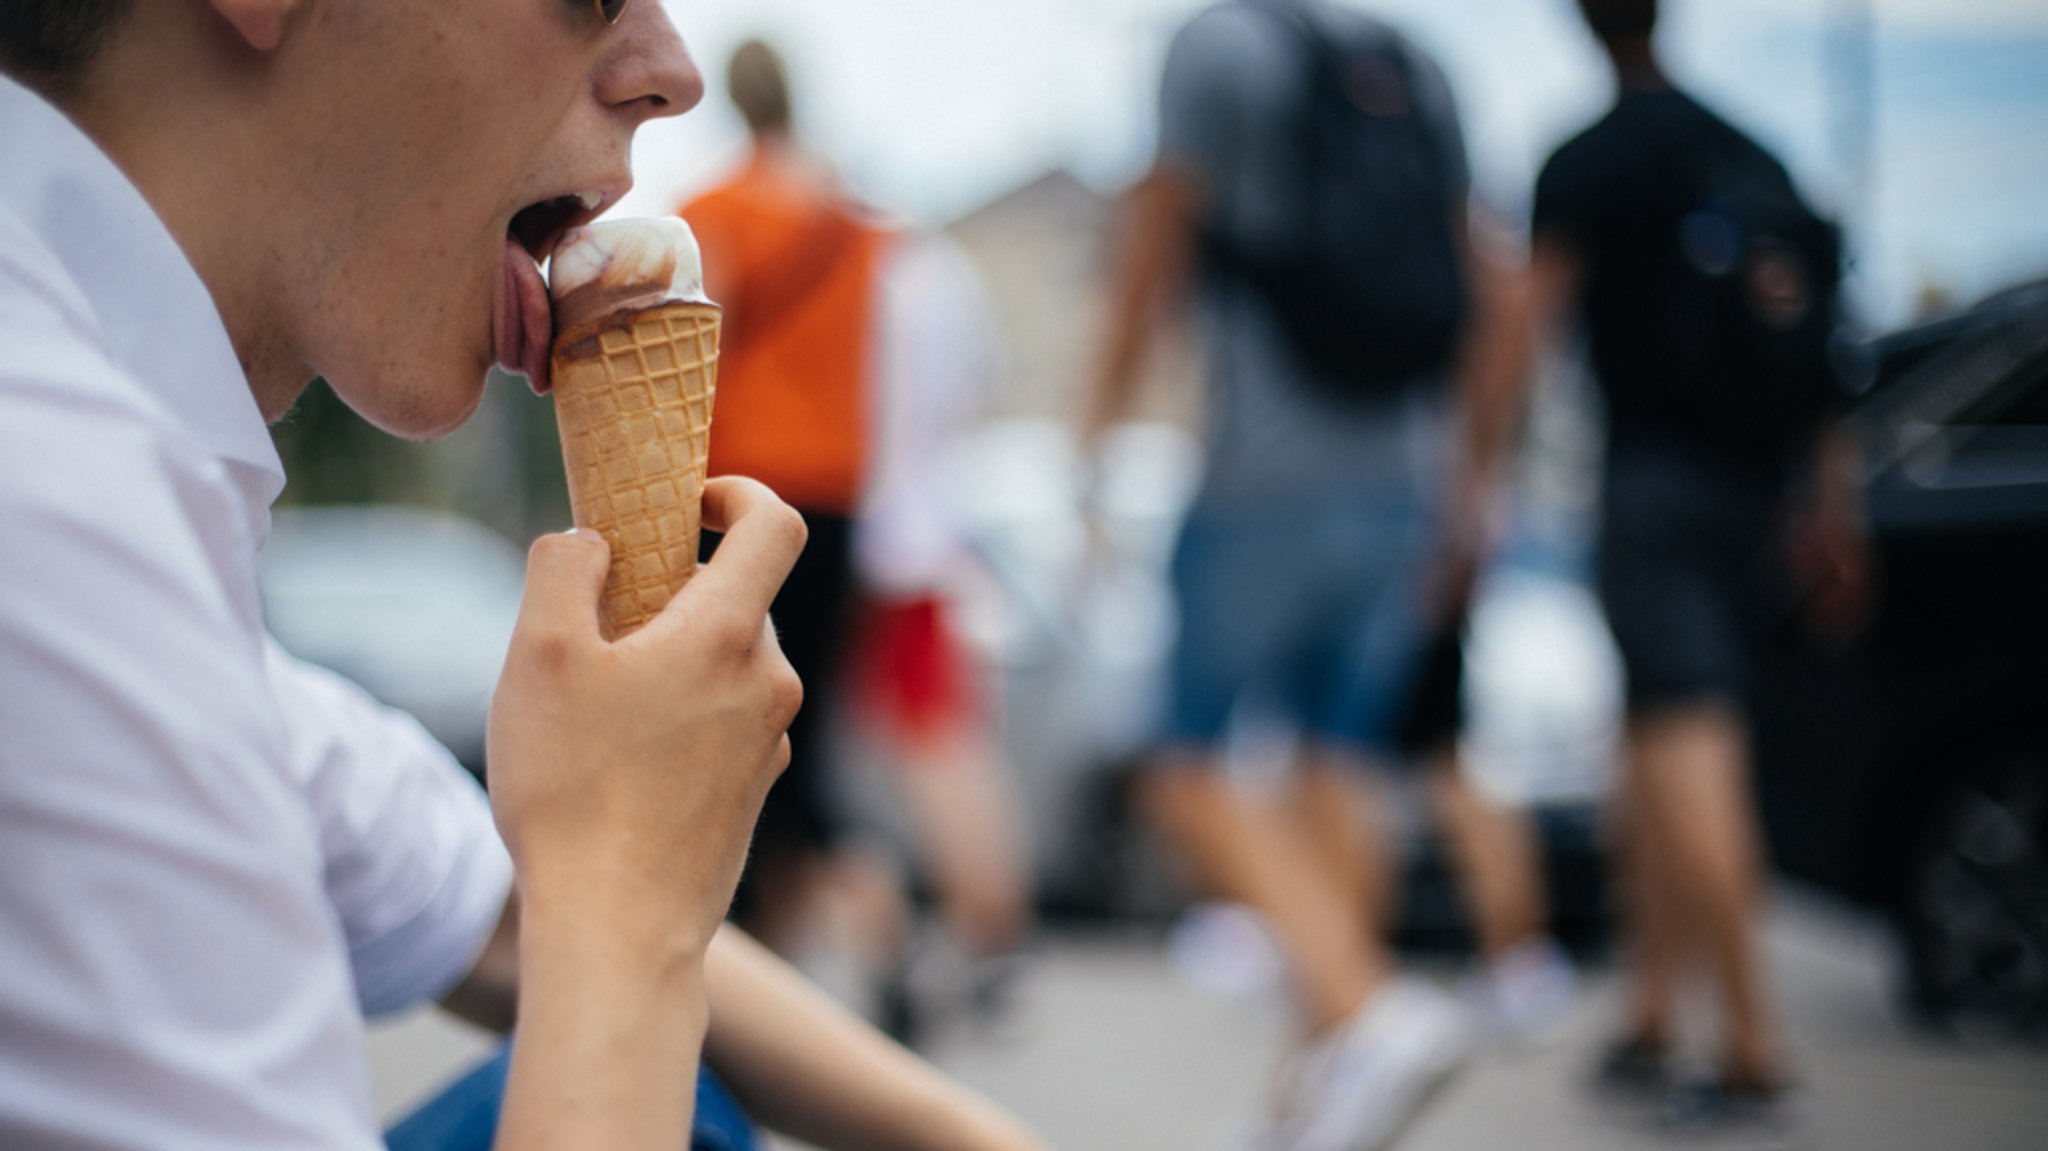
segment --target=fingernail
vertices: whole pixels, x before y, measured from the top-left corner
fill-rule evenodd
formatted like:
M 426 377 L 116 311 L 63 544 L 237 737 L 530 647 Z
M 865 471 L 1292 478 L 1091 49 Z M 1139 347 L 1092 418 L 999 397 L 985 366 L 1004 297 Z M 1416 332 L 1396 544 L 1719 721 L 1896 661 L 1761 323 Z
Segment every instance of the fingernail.
M 602 535 L 593 529 L 582 527 L 575 527 L 560 534 L 576 537 L 598 542 L 602 542 Z

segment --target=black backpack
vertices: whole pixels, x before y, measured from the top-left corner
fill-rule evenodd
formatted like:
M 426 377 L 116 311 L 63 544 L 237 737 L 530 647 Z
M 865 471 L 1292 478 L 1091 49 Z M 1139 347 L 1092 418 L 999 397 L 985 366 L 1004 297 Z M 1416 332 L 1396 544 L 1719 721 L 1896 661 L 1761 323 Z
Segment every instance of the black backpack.
M 1461 165 L 1420 106 L 1415 51 L 1392 31 L 1374 25 L 1340 36 L 1287 0 L 1250 4 L 1286 26 L 1299 40 L 1306 72 L 1296 125 L 1301 166 L 1293 177 L 1295 230 L 1282 248 L 1250 245 L 1212 224 L 1202 238 L 1207 273 L 1248 283 L 1269 303 L 1292 348 L 1324 390 L 1344 401 L 1387 395 L 1452 361 L 1468 309 L 1468 289 L 1454 222 L 1464 191 L 1452 174 Z
M 1735 447 L 1781 452 L 1796 450 L 1845 392 L 1837 369 L 1835 339 L 1840 319 L 1843 247 L 1839 229 L 1807 206 L 1782 166 L 1747 140 L 1728 138 L 1695 153 L 1692 162 L 1677 170 L 1674 298 L 1668 302 L 1688 330 L 1677 335 L 1702 358 L 1700 378 L 1712 391 L 1695 399 L 1703 431 Z

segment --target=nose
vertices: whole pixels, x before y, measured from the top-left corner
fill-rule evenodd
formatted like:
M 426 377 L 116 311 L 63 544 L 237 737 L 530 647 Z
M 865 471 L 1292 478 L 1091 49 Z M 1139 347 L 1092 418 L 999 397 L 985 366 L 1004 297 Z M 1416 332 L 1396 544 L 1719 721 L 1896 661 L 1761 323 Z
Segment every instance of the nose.
M 606 104 L 630 113 L 635 126 L 648 120 L 682 114 L 699 103 L 705 90 L 702 76 L 659 0 L 643 0 L 629 6 L 618 26 L 613 29 L 615 48 L 598 78 L 597 94 Z

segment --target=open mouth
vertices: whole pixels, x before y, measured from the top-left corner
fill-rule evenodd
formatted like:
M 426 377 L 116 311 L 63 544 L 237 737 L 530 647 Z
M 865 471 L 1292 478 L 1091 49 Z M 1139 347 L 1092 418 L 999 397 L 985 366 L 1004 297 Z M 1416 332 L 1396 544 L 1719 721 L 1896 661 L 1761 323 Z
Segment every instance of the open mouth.
M 545 262 L 562 235 L 572 228 L 595 218 L 604 202 L 604 196 L 596 191 L 554 197 L 529 205 L 514 216 L 508 229 L 509 236 L 529 254 L 537 265 Z
M 507 230 L 502 287 L 495 319 L 496 355 L 499 366 L 524 375 L 536 393 L 546 393 L 551 385 L 547 352 L 553 326 L 551 300 L 541 270 L 560 238 L 572 228 L 593 220 L 605 206 L 606 197 L 597 191 L 551 197 L 528 206 L 514 215 Z

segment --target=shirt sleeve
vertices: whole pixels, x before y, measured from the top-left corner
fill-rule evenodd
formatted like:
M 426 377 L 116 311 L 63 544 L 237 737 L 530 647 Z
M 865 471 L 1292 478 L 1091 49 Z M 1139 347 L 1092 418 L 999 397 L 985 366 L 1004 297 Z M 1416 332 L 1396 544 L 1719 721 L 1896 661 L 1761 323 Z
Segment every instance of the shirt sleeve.
M 303 785 L 317 822 L 327 891 L 345 931 L 360 1007 L 373 1018 L 438 999 L 466 975 L 491 935 L 512 888 L 512 867 L 480 786 L 414 718 L 385 706 L 341 676 L 296 659 L 270 640 L 265 655 L 272 686 L 289 728 L 292 770 Z
M 39 286 L 12 281 L 0 257 L 0 670 L 0 1145 L 41 1148 L 144 1147 L 178 1151 L 381 1147 L 339 933 L 320 884 L 320 861 L 303 801 L 284 774 L 284 728 L 265 684 L 254 585 L 254 542 L 240 497 L 216 459 L 181 434 L 95 344 L 38 303 Z

